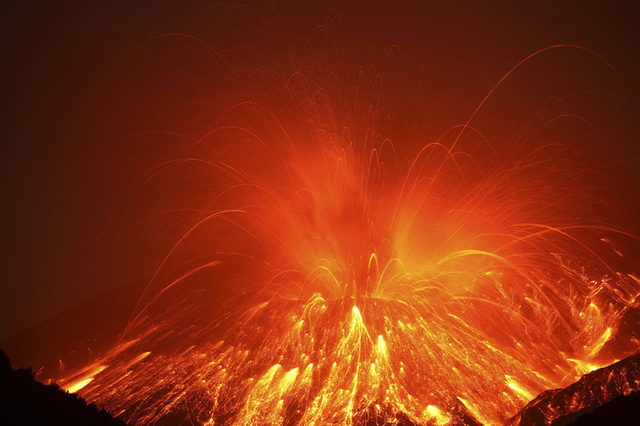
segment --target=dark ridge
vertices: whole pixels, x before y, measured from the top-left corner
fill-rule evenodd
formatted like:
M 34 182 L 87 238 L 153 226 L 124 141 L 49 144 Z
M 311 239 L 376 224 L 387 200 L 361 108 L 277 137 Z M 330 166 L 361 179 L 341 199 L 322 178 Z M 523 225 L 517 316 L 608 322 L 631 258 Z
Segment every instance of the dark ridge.
M 148 281 L 142 280 L 113 288 L 93 297 L 0 342 L 0 346 L 10 358 L 14 369 L 27 365 L 34 369 L 38 381 L 48 383 L 85 367 L 110 348 L 126 325 Z
M 625 418 L 640 419 L 640 408 L 637 404 L 638 396 L 630 396 L 640 390 L 640 350 L 634 354 L 618 362 L 585 375 L 580 380 L 565 388 L 549 390 L 542 393 L 528 404 L 515 416 L 507 422 L 506 426 L 522 426 L 543 425 L 564 426 L 579 418 L 587 423 L 575 423 L 579 425 L 617 425 L 640 424 L 638 421 L 627 422 Z M 602 423 L 589 417 L 583 420 L 580 416 L 590 413 L 594 414 L 599 408 L 609 416 L 613 416 L 618 404 L 622 404 L 627 411 L 619 422 L 612 420 L 616 417 L 605 417 Z M 621 402 L 613 403 L 618 398 Z
M 34 426 L 59 425 L 66 425 L 127 426 L 123 421 L 112 417 L 104 410 L 100 410 L 93 404 L 87 404 L 85 400 L 76 394 L 71 394 L 64 391 L 56 385 L 45 385 L 35 380 L 31 367 L 12 370 L 9 357 L 0 348 L 0 423 L 8 425 Z
M 610 402 L 591 411 L 581 412 L 575 413 L 575 415 L 567 416 L 561 418 L 553 425 L 584 426 L 613 425 L 636 425 L 640 424 L 640 392 L 635 392 L 629 395 L 617 397 Z

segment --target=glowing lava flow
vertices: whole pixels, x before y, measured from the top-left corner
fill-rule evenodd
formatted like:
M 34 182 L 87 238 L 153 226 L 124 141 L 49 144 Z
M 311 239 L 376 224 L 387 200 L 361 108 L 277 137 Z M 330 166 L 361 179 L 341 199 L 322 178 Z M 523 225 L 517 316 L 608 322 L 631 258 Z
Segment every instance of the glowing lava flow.
M 246 95 L 231 97 L 208 132 L 196 138 L 168 132 L 162 136 L 182 149 L 181 154 L 145 171 L 135 186 L 140 193 L 153 182 L 161 182 L 172 197 L 165 212 L 179 225 L 189 224 L 162 261 L 119 343 L 85 372 L 62 384 L 134 424 L 190 419 L 201 424 L 269 425 L 460 424 L 476 421 L 487 424 L 503 424 L 541 391 L 570 383 L 589 370 L 612 361 L 601 354 L 625 311 L 636 308 L 640 291 L 637 275 L 611 266 L 616 242 L 633 240 L 633 235 L 599 219 L 612 208 L 609 181 L 589 161 L 590 149 L 579 152 L 565 139 L 549 136 L 563 120 L 575 120 L 560 102 L 547 102 L 505 142 L 487 140 L 476 112 L 465 125 L 453 127 L 437 140 L 427 142 L 407 131 L 402 141 L 395 131 L 396 107 L 384 94 L 380 77 L 353 76 L 328 63 L 327 52 L 321 49 L 301 62 L 296 72 L 280 80 L 270 75 L 276 71 L 255 67 L 250 71 L 233 63 L 235 52 L 214 56 Z M 209 295 L 225 288 L 225 304 Z

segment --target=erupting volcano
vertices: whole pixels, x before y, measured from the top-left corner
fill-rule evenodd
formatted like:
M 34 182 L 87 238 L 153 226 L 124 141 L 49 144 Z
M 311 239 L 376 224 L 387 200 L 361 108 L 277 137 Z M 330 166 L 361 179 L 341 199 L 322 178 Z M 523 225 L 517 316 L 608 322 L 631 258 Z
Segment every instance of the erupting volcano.
M 543 391 L 568 386 L 585 374 L 631 355 L 640 348 L 637 323 L 640 285 L 637 209 L 639 194 L 608 158 L 612 124 L 605 122 L 611 115 L 637 121 L 638 102 L 615 67 L 597 51 L 578 45 L 554 45 L 537 51 L 500 73 L 480 96 L 470 95 L 465 105 L 427 95 L 423 75 L 404 63 L 402 46 L 388 48 L 384 57 L 363 54 L 345 35 L 340 15 L 332 14 L 303 38 L 288 39 L 283 25 L 248 6 L 207 8 L 198 18 L 198 29 L 209 21 L 212 34 L 173 33 L 151 38 L 131 51 L 117 68 L 141 86 L 131 88 L 130 100 L 153 91 L 163 108 L 144 128 L 113 142 L 76 169 L 105 161 L 104 169 L 127 176 L 99 222 L 95 247 L 105 252 L 135 245 L 131 269 L 141 262 L 151 271 L 118 338 L 81 370 L 50 373 L 57 383 L 131 424 L 274 425 L 443 425 L 504 424 Z M 623 393 L 638 391 L 637 379 Z

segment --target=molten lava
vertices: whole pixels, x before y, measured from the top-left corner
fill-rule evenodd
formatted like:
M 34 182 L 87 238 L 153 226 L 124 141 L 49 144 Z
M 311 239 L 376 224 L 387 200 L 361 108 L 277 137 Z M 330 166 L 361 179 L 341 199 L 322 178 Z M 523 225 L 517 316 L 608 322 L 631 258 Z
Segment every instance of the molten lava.
M 390 76 L 358 64 L 355 57 L 347 57 L 329 29 L 317 28 L 302 53 L 277 68 L 256 50 L 241 47 L 222 51 L 197 40 L 176 35 L 193 52 L 202 47 L 207 60 L 196 81 L 212 80 L 214 97 L 181 107 L 175 119 L 133 139 L 145 147 L 155 146 L 154 165 L 142 170 L 124 194 L 158 200 L 150 211 L 134 212 L 127 233 L 142 229 L 154 239 L 174 238 L 171 248 L 163 253 L 128 325 L 113 348 L 80 373 L 62 380 L 62 385 L 133 424 L 190 420 L 199 424 L 268 425 L 461 424 L 503 424 L 542 391 L 570 384 L 584 374 L 630 354 L 640 346 L 638 340 L 614 344 L 623 315 L 638 308 L 640 287 L 637 271 L 622 258 L 634 249 L 635 231 L 625 226 L 620 200 L 637 200 L 637 195 L 605 173 L 599 133 L 573 107 L 573 92 L 505 107 L 513 98 L 498 93 L 508 81 L 526 81 L 533 65 L 558 51 L 601 63 L 602 59 L 580 47 L 558 46 L 536 53 L 510 71 L 464 120 L 432 138 L 423 115 L 403 112 L 420 101 L 388 90 Z M 198 130 L 190 130 L 200 118 L 180 124 L 196 104 L 207 111 L 209 121 Z M 153 52 L 155 38 L 142 51 Z

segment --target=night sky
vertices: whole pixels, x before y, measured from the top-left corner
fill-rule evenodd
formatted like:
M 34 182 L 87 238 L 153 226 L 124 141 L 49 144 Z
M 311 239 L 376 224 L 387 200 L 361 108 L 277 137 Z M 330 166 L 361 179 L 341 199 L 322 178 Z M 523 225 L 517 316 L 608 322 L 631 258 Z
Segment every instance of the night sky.
M 181 92 L 156 80 L 141 88 L 131 84 L 154 72 L 153 67 L 130 71 L 135 48 L 153 37 L 168 33 L 207 34 L 206 23 L 196 18 L 208 2 L 93 2 L 65 0 L 18 2 L 6 6 L 2 12 L 0 70 L 3 111 L 0 179 L 2 206 L 1 227 L 0 341 L 108 289 L 149 278 L 155 261 L 167 244 L 141 255 L 135 242 L 117 236 L 118 229 L 101 238 L 111 206 L 132 176 L 134 168 L 127 157 L 132 151 L 112 149 L 114 142 L 143 129 L 163 112 Z M 400 46 L 408 76 L 421 75 L 431 102 L 464 106 L 452 109 L 452 121 L 465 122 L 466 114 L 513 65 L 538 50 L 559 43 L 576 43 L 600 53 L 624 76 L 637 97 L 640 93 L 640 7 L 635 1 L 545 2 L 525 7 L 510 1 L 490 2 L 407 2 L 400 5 L 390 1 L 335 2 L 276 2 L 277 16 L 269 4 L 256 3 L 267 19 L 279 18 L 293 36 L 304 40 L 316 25 L 324 23 L 331 7 L 335 7 L 345 29 L 345 37 L 357 52 L 366 52 L 378 64 L 394 44 Z M 640 158 L 639 121 L 625 120 L 609 149 L 613 160 Z M 632 177 L 636 164 L 630 161 L 623 167 Z M 152 205 L 152 199 L 140 201 L 142 207 Z M 136 152 L 135 161 L 144 162 Z

